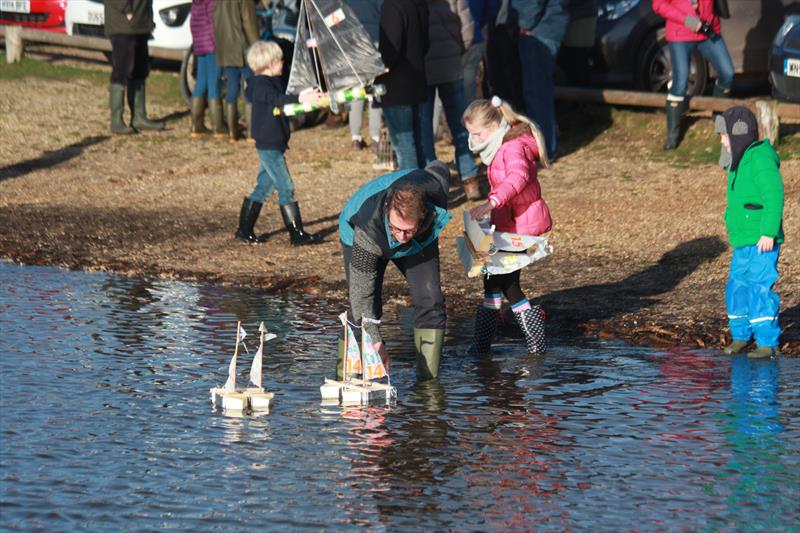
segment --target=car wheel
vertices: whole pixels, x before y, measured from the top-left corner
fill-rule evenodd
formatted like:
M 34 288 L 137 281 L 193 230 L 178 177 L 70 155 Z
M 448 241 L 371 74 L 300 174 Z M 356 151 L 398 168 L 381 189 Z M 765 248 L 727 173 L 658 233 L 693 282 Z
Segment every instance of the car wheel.
M 652 92 L 667 92 L 671 81 L 671 74 L 672 68 L 668 45 L 665 36 L 665 30 L 662 28 L 646 37 L 637 57 L 635 68 L 635 82 L 637 89 Z M 687 95 L 692 96 L 702 95 L 706 88 L 708 77 L 708 66 L 705 60 L 699 52 L 695 49 L 690 60 L 689 75 Z
M 180 86 L 182 95 L 187 103 L 191 103 L 192 93 L 194 89 L 196 81 L 196 74 L 197 70 L 196 57 L 191 47 L 185 53 L 181 64 L 180 75 Z

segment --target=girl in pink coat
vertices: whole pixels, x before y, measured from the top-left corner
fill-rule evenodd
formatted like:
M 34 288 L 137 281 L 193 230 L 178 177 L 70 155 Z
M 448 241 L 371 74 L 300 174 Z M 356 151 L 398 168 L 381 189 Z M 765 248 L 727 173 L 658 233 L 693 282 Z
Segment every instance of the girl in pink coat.
M 487 169 L 487 175 L 491 189 L 487 201 L 471 209 L 470 214 L 477 221 L 489 215 L 496 230 L 527 235 L 539 235 L 551 230 L 552 222 L 548 206 L 541 196 L 541 187 L 537 177 L 537 166 L 550 167 L 542 132 L 526 117 L 515 113 L 509 105 L 495 96 L 491 101 L 482 99 L 472 102 L 464 112 L 463 121 L 468 132 L 470 149 L 479 154 Z M 503 295 L 509 301 L 515 318 L 523 333 L 529 353 L 539 354 L 545 352 L 545 340 L 543 311 L 539 305 L 532 305 L 522 291 L 520 284 L 520 269 L 510 273 L 484 277 L 484 301 L 476 310 L 474 338 L 471 353 L 488 353 L 495 332 Z

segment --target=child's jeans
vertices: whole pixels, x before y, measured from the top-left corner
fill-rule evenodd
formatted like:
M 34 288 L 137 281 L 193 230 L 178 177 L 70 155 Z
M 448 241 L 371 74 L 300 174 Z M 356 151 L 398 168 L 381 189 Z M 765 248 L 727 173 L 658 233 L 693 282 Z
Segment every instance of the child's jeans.
M 255 189 L 249 198 L 253 202 L 263 203 L 270 197 L 276 188 L 278 192 L 279 206 L 291 204 L 294 200 L 294 185 L 287 166 L 283 152 L 278 150 L 268 150 L 257 149 L 259 160 L 259 172 Z
M 777 263 L 781 245 L 776 245 L 772 251 L 759 253 L 756 245 L 734 248 L 730 269 L 730 273 L 726 288 L 726 304 L 732 340 L 749 341 L 752 336 L 759 347 L 777 347 L 780 333 L 778 318 L 780 306 L 780 298 L 772 289 L 778 277 Z

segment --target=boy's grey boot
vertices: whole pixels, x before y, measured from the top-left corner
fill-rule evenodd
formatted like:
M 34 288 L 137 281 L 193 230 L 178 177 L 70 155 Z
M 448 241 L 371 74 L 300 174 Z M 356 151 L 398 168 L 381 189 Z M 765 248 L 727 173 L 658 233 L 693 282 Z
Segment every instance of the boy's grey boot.
M 313 234 L 305 232 L 303 226 L 298 203 L 293 202 L 286 205 L 280 206 L 280 208 L 284 223 L 290 234 L 290 243 L 293 245 L 301 245 L 314 244 L 318 242 L 318 238 Z
M 128 101 L 133 117 L 131 122 L 133 127 L 139 130 L 149 130 L 158 131 L 165 129 L 165 122 L 161 121 L 155 121 L 147 119 L 146 106 L 145 79 L 133 79 L 128 84 Z
M 208 101 L 209 116 L 214 139 L 222 139 L 226 137 L 228 132 L 225 123 L 223 114 L 222 101 L 221 99 L 212 99 Z
M 113 134 L 132 134 L 137 132 L 126 124 L 123 119 L 125 96 L 125 86 L 121 84 L 111 83 L 109 87 L 110 124 L 110 129 Z
M 667 136 L 663 146 L 663 150 L 673 150 L 679 145 L 681 134 L 681 129 L 682 117 L 687 105 L 685 99 L 680 101 L 667 100 L 665 108 L 667 123 Z
M 747 353 L 748 358 L 762 358 L 773 357 L 777 355 L 775 347 L 757 347 L 756 349 Z
M 210 130 L 205 127 L 204 118 L 206 106 L 206 97 L 193 97 L 191 101 L 191 111 L 192 127 L 190 137 L 196 138 L 210 133 Z
M 748 341 L 738 340 L 733 340 L 730 344 L 723 349 L 723 353 L 730 355 L 742 353 L 748 345 Z
M 518 312 L 514 312 L 514 317 L 523 333 L 529 354 L 543 354 L 546 349 L 544 323 L 544 319 L 542 315 L 542 308 L 538 305 L 531 305 L 531 308 Z
M 473 340 L 468 352 L 471 355 L 479 355 L 488 354 L 496 332 L 499 313 L 498 309 L 492 309 L 488 308 L 483 305 L 478 305 L 476 310 L 473 337 Z

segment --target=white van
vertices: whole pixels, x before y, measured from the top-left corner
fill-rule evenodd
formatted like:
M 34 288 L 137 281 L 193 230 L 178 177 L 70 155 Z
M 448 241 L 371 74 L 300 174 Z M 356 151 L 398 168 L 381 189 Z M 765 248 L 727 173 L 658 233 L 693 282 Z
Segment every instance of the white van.
M 155 25 L 149 45 L 173 49 L 188 50 L 192 43 L 190 23 L 191 0 L 153 0 L 154 21 Z M 100 37 L 104 37 L 104 11 L 103 0 L 67 0 L 65 12 L 65 22 L 66 32 L 70 35 L 80 35 Z

